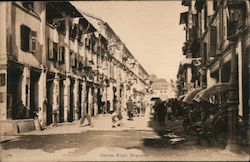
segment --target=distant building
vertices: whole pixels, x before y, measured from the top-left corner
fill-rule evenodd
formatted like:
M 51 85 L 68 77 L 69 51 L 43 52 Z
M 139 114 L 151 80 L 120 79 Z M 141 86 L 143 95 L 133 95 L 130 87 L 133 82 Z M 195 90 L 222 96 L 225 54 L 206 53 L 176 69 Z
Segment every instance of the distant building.
M 153 79 L 151 87 L 152 89 L 152 96 L 150 97 L 158 97 L 164 100 L 170 98 L 175 98 L 176 96 L 176 84 L 173 80 L 169 81 L 168 81 L 164 79 L 151 78 L 153 77 L 150 78 Z

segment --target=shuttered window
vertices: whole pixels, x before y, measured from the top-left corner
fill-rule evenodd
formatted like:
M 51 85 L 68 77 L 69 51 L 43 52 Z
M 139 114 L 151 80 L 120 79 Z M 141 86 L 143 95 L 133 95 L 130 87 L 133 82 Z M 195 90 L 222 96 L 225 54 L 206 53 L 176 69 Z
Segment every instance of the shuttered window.
M 30 33 L 31 29 L 25 25 L 21 25 L 21 50 L 26 51 L 24 52 L 28 52 L 29 50 Z
M 180 20 L 179 24 L 186 24 L 188 21 L 188 12 L 184 12 L 180 14 Z
M 25 25 L 21 25 L 21 50 L 25 51 L 26 52 L 35 52 L 37 49 L 37 33 L 36 31 L 32 31 L 29 27 Z
M 210 29 L 210 57 L 214 57 L 216 55 L 216 51 L 217 39 L 217 31 L 216 26 L 211 26 Z

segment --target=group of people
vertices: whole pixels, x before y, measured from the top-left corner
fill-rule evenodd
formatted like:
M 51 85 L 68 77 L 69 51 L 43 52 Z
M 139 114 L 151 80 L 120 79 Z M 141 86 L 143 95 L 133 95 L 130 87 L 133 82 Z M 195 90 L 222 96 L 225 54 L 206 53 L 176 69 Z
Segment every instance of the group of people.
M 147 106 L 144 102 L 140 101 L 134 102 L 130 96 L 126 104 L 126 109 L 125 109 L 127 112 L 128 120 L 133 120 L 133 116 L 134 117 L 144 116 L 146 111 L 146 106 Z M 112 126 L 112 127 L 116 127 L 121 125 L 121 122 L 123 118 L 122 111 L 120 108 L 118 111 L 118 106 L 115 111 L 111 114 Z M 91 120 L 90 115 L 86 114 L 88 113 L 83 113 L 82 118 L 80 120 L 80 126 L 83 126 L 85 119 L 89 120 L 88 121 L 88 125 L 91 125 Z
M 165 124 L 165 118 L 167 115 L 167 120 L 173 121 L 173 111 L 171 103 L 166 101 L 162 101 L 161 99 L 158 99 L 153 106 L 154 112 L 154 116 L 155 120 L 157 120 L 159 122 L 160 126 L 164 126 Z
M 139 101 L 132 101 L 131 97 L 129 97 L 128 102 L 126 104 L 127 110 L 128 120 L 132 120 L 134 116 L 135 117 L 143 116 L 145 115 L 147 104 L 146 106 L 145 102 Z

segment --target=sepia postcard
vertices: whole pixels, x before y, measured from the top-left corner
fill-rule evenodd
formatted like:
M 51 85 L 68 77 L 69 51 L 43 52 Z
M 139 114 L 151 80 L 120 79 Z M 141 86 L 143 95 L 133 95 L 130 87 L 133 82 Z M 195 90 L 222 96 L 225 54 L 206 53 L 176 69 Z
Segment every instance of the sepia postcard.
M 1 148 L 0 161 L 4 162 L 105 161 L 250 161 L 249 147 L 250 133 L 249 122 L 250 110 L 250 0 L 244 0 L 112 0 L 88 0 L 84 1 L 0 1 L 0 122 Z

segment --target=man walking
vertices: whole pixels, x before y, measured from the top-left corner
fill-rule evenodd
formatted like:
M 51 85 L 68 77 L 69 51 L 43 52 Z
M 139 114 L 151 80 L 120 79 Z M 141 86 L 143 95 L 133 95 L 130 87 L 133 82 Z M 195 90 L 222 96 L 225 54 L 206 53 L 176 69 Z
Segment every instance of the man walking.
M 88 122 L 88 126 L 92 125 L 91 124 L 91 119 L 89 114 L 84 111 L 83 110 L 82 118 L 80 120 L 80 127 L 85 126 L 83 125 L 86 118 L 87 118 Z
M 122 118 L 122 116 L 121 111 L 115 110 L 112 114 L 111 116 L 112 120 L 112 127 L 114 128 L 120 126 L 121 126 L 123 116 Z
M 169 120 L 173 121 L 172 116 L 172 112 L 173 114 L 172 108 L 168 102 L 167 107 L 167 118 L 168 122 Z
M 165 108 L 160 98 L 156 103 L 157 112 L 158 120 L 160 124 L 160 126 L 164 126 L 165 122 Z

